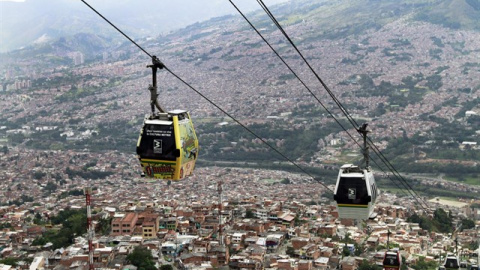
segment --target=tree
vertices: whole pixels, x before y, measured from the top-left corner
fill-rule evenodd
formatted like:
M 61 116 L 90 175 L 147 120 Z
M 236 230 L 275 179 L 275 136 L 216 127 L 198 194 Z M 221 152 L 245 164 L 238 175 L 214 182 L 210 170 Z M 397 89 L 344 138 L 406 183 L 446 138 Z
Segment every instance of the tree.
M 467 229 L 471 229 L 475 227 L 475 222 L 473 220 L 469 219 L 462 219 L 461 223 L 462 229 L 462 230 Z
M 254 218 L 255 216 L 254 212 L 252 210 L 248 209 L 247 208 L 245 217 L 248 218 Z
M 293 246 L 287 246 L 286 250 L 286 254 L 290 256 L 290 257 L 294 257 L 295 255 L 295 248 L 294 250 Z
M 291 184 L 291 183 L 290 179 L 286 178 L 287 179 L 283 179 L 281 182 L 281 184 Z
M 45 189 L 44 187 L 45 191 L 49 194 L 56 191 L 57 187 L 57 185 L 56 184 L 52 182 L 48 182 L 45 187 Z
M 364 260 L 359 264 L 358 269 L 359 270 L 382 270 L 382 267 L 375 265 L 377 264 L 372 264 L 367 261 L 368 260 Z
M 436 225 L 440 232 L 446 233 L 451 232 L 453 228 L 451 216 L 446 213 L 442 208 L 439 208 L 435 210 L 433 219 Z
M 17 267 L 17 264 L 19 260 L 18 258 L 7 257 L 7 258 L 2 259 L 1 258 L 0 263 L 7 265 L 10 265 L 14 267 Z
M 8 154 L 9 152 L 9 150 L 7 146 L 5 144 L 2 148 L 2 152 L 5 154 Z
M 433 270 L 437 268 L 437 263 L 433 261 L 428 261 L 430 262 L 425 261 L 425 257 L 420 257 L 416 264 L 410 266 L 414 269 L 417 270 Z
M 162 265 L 160 268 L 160 270 L 173 270 L 173 269 L 172 265 Z
M 46 176 L 46 173 L 39 171 L 35 171 L 33 177 L 38 180 L 44 178 L 42 177 Z
M 132 253 L 130 253 L 127 257 L 127 261 L 128 261 L 139 268 L 139 270 L 156 270 L 156 268 L 154 265 L 153 256 L 151 252 L 147 247 L 142 246 L 139 246 L 135 247 Z
M 355 242 L 354 244 L 355 248 L 354 255 L 356 256 L 360 256 L 363 252 L 365 248 L 364 246 L 359 244 Z
M 113 218 L 111 217 L 110 217 L 106 219 L 100 219 L 98 226 L 98 230 L 96 231 L 100 232 L 101 235 L 107 235 L 110 233 L 111 227 L 111 222 Z

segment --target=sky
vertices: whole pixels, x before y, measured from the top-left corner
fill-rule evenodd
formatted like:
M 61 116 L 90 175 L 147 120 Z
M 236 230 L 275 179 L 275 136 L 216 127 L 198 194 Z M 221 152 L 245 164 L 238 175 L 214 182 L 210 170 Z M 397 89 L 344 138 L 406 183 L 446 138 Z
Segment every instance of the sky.
M 105 26 L 105 22 L 98 23 L 102 19 L 79 0 L 0 0 L 0 53 L 26 46 L 42 38 L 49 37 L 54 38 L 78 32 L 92 32 Z M 228 0 L 84 0 L 90 5 L 123 30 L 134 37 L 155 36 L 215 17 L 238 13 Z M 256 0 L 232 0 L 244 13 L 260 8 Z M 262 0 L 268 6 L 288 1 L 289 0 Z

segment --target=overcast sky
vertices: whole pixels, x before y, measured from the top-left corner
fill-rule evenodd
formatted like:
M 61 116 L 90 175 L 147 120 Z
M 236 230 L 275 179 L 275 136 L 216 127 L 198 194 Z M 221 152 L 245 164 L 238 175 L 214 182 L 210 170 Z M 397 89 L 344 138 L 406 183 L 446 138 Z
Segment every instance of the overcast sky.
M 86 5 L 79 0 L 0 0 L 0 52 L 6 51 L 29 45 L 38 40 L 47 37 L 55 38 L 77 32 L 87 32 L 102 31 L 108 25 Z M 215 17 L 231 14 L 239 14 L 228 0 L 84 0 L 113 23 L 133 37 L 146 36 L 155 36 Z M 256 0 L 232 0 L 243 12 L 253 11 L 260 8 Z M 285 2 L 289 0 L 263 0 L 267 6 Z

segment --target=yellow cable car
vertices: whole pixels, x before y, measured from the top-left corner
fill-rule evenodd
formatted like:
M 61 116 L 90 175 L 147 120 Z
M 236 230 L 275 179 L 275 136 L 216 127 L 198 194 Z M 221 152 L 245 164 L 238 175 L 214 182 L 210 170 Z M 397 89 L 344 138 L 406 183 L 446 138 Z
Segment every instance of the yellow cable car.
M 176 110 L 165 113 L 159 113 L 152 116 L 146 116 L 144 122 L 137 144 L 137 154 L 140 161 L 143 173 L 147 177 L 152 178 L 174 180 L 180 180 L 192 174 L 198 154 L 198 141 L 189 113 L 183 110 Z

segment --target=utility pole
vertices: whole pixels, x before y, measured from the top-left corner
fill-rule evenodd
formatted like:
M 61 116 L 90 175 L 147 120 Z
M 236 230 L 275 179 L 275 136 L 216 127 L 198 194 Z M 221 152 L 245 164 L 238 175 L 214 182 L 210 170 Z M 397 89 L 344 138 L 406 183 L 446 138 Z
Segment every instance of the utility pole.
M 92 224 L 91 211 L 91 198 L 92 188 L 90 187 L 86 187 L 84 191 L 85 191 L 86 200 L 87 218 L 87 231 L 88 243 L 89 253 L 88 262 L 89 270 L 94 270 L 93 256 L 94 250 L 93 245 L 94 229 Z
M 219 243 L 222 248 L 224 246 L 223 239 L 223 233 L 222 228 L 223 223 L 222 216 L 222 203 L 223 205 L 222 198 L 222 190 L 223 192 L 222 186 L 222 182 L 221 179 L 218 183 L 217 188 L 217 190 L 219 194 L 219 210 L 218 214 L 219 222 Z
M 387 251 L 390 250 L 389 245 L 389 238 L 391 233 L 390 230 L 388 230 L 387 235 Z

